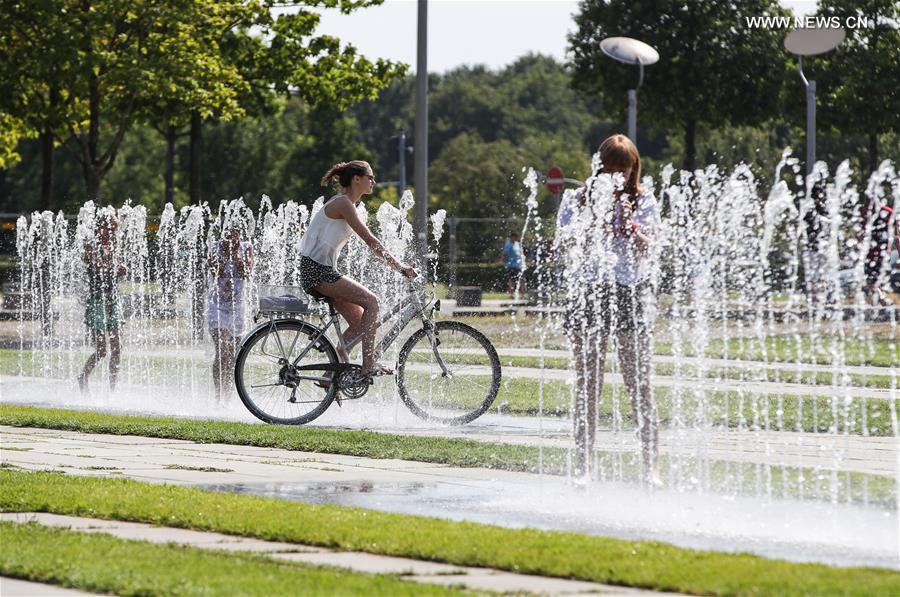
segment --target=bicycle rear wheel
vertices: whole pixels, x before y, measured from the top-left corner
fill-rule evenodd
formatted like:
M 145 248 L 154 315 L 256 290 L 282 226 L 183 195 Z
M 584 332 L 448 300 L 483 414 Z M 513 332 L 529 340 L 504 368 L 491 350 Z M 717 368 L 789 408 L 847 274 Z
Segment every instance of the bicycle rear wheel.
M 321 368 L 295 371 L 293 360 L 305 350 L 319 333 L 319 328 L 300 320 L 284 319 L 260 326 L 242 344 L 235 361 L 235 380 L 239 396 L 246 407 L 254 416 L 268 423 L 295 425 L 308 423 L 322 414 L 334 400 L 337 389 L 337 382 L 328 383 L 321 381 L 327 367 L 337 366 L 339 359 L 332 344 L 323 334 L 296 366 L 321 364 Z
M 450 425 L 459 425 L 471 422 L 490 408 L 499 390 L 501 375 L 500 361 L 495 349 L 485 336 L 468 325 L 453 321 L 435 322 L 432 335 L 425 327 L 414 333 L 402 347 L 398 360 L 396 380 L 401 398 L 412 412 L 423 419 Z

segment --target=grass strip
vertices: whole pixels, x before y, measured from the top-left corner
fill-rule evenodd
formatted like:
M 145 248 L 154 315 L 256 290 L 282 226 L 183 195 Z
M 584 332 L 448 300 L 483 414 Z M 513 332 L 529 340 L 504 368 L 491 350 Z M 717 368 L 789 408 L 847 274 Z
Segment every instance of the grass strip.
M 568 473 L 569 450 L 561 447 L 491 443 L 459 438 L 425 437 L 352 430 L 262 425 L 233 422 L 156 417 L 136 417 L 93 412 L 6 405 L 0 405 L 0 424 L 117 435 L 131 435 L 212 443 L 278 448 L 295 451 L 351 455 L 379 459 L 396 459 L 444 464 L 459 467 L 479 467 L 512 471 L 564 475 Z M 699 459 L 692 455 L 664 455 L 659 459 L 662 473 L 673 485 L 688 487 L 695 485 L 685 479 L 704 479 L 703 489 L 731 494 L 744 494 L 873 504 L 896 509 L 897 482 L 895 478 L 852 472 L 823 476 L 820 471 L 809 467 L 767 466 L 749 462 Z M 596 450 L 598 473 L 611 478 L 638 479 L 640 468 L 637 454 Z
M 118 415 L 96 412 L 0 404 L 0 424 L 21 427 L 32 427 L 103 434 L 139 436 L 192 441 L 200 443 L 217 443 L 281 448 L 286 450 L 348 455 L 380 459 L 396 459 L 444 464 L 462 467 L 483 467 L 529 472 L 535 470 L 538 454 L 536 447 L 477 441 L 457 438 L 423 437 L 381 433 L 371 431 L 266 425 L 223 421 Z M 564 449 L 545 449 L 544 456 L 549 469 L 543 472 L 564 472 Z
M 39 511 L 150 523 L 342 549 L 509 570 L 514 572 L 576 579 L 659 590 L 712 595 L 862 595 L 895 594 L 900 578 L 899 572 L 873 568 L 836 568 L 815 564 L 792 563 L 745 554 L 729 554 L 685 549 L 658 542 L 622 540 L 564 532 L 518 529 L 325 505 L 313 505 L 260 497 L 209 492 L 190 487 L 157 485 L 122 479 L 102 479 L 43 472 L 34 473 L 0 470 L 0 509 L 7 511 Z
M 899 382 L 890 376 L 890 368 L 885 367 L 885 375 L 852 374 L 846 375 L 839 371 L 803 371 L 803 365 L 798 365 L 796 370 L 786 368 L 791 363 L 784 363 L 785 369 L 762 369 L 755 366 L 761 361 L 746 361 L 745 367 L 731 366 L 707 366 L 703 368 L 703 378 L 730 381 L 758 381 L 802 384 L 807 385 L 849 387 L 868 387 L 882 389 L 889 389 Z M 672 363 L 654 363 L 653 368 L 653 375 L 663 377 L 669 377 L 677 374 L 681 377 L 697 376 L 700 367 L 687 363 L 677 367 Z M 537 356 L 505 355 L 500 354 L 500 360 L 503 366 L 537 368 L 541 367 L 541 358 Z M 544 369 L 573 369 L 571 358 L 551 356 L 543 359 Z M 614 363 L 614 357 L 608 357 L 604 365 L 604 370 L 608 372 L 617 371 L 618 367 Z
M 893 436 L 894 432 L 890 399 L 874 398 L 850 398 L 788 394 L 709 390 L 700 393 L 693 389 L 656 386 L 652 388 L 663 427 L 677 419 L 689 427 L 699 423 L 704 427 L 753 430 L 779 430 L 862 435 L 864 430 L 870 436 Z M 518 415 L 569 416 L 572 404 L 572 386 L 563 380 L 544 380 L 542 390 L 540 380 L 529 378 L 509 378 L 504 380 L 493 407 L 504 413 Z M 617 408 L 627 425 L 631 423 L 631 407 L 622 385 L 604 384 L 598 409 L 601 425 L 611 423 Z M 894 400 L 894 411 L 900 411 L 900 400 Z
M 209 550 L 201 548 L 121 539 L 105 534 L 81 532 L 47 527 L 34 523 L 23 524 L 0 522 L 4 548 L 0 552 L 0 575 L 101 593 L 120 595 L 258 595 L 262 597 L 273 595 L 446 595 L 463 594 L 461 590 L 411 582 L 385 575 L 373 575 L 299 563 L 279 561 L 263 555 Z

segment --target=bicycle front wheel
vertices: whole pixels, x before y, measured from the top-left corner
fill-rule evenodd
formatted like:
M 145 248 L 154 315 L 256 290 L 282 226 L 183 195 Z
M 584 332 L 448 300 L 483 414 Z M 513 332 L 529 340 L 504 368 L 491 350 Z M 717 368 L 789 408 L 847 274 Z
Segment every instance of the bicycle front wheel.
M 268 423 L 295 425 L 308 423 L 322 414 L 334 400 L 338 385 L 327 380 L 326 367 L 338 365 L 339 360 L 332 343 L 315 326 L 299 320 L 283 319 L 259 327 L 242 344 L 235 363 L 235 381 L 238 393 L 243 403 L 254 416 Z M 296 366 L 315 366 L 315 368 L 297 371 Z M 293 361 L 305 351 L 305 355 L 297 364 Z
M 485 336 L 470 326 L 456 321 L 441 321 L 434 324 L 433 330 L 421 329 L 414 333 L 403 346 L 399 355 L 396 380 L 401 398 L 412 412 L 423 419 L 450 425 L 459 425 L 471 422 L 490 408 L 499 390 L 501 375 L 500 361 L 495 349 Z

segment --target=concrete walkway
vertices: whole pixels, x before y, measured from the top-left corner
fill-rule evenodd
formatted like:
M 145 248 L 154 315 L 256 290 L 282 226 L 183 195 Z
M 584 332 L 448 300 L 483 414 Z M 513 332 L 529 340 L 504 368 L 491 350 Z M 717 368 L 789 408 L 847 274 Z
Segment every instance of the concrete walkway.
M 275 559 L 321 566 L 334 566 L 360 573 L 402 575 L 404 580 L 429 584 L 462 585 L 469 589 L 482 591 L 556 595 L 640 595 L 659 594 L 642 590 L 573 580 L 518 574 L 492 569 L 459 566 L 435 562 L 357 552 L 337 552 L 313 546 L 280 542 L 273 542 L 225 534 L 155 526 L 141 523 L 125 522 L 42 513 L 0 513 L 0 520 L 19 523 L 34 522 L 47 526 L 66 528 L 82 532 L 108 534 L 120 539 L 137 540 L 160 544 L 172 543 L 203 549 L 259 553 Z M 68 592 L 59 594 L 84 594 Z
M 0 577 L 0 594 L 4 597 L 58 597 L 95 595 L 92 593 L 88 593 L 77 590 L 47 584 L 28 581 L 6 577 Z
M 70 474 L 131 478 L 147 482 L 179 484 L 314 503 L 325 503 L 518 527 L 524 526 L 635 539 L 657 540 L 693 548 L 726 551 L 748 551 L 770 557 L 844 565 L 869 565 L 899 568 L 897 510 L 883 506 L 780 499 L 771 495 L 760 498 L 718 494 L 674 488 L 648 492 L 636 485 L 612 481 L 599 481 L 583 484 L 561 477 L 479 468 L 457 468 L 440 464 L 301 452 L 262 447 L 195 443 L 190 441 L 80 433 L 41 429 L 0 427 L 0 456 L 4 463 L 30 470 L 56 470 Z M 746 479 L 751 491 L 762 479 Z

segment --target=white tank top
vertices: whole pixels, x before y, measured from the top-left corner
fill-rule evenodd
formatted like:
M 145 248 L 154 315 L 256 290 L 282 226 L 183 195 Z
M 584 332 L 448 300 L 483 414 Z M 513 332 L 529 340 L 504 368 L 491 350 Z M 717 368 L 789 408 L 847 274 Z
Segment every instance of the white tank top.
M 352 229 L 344 218 L 332 218 L 327 216 L 325 208 L 328 205 L 327 201 L 312 219 L 302 241 L 301 250 L 301 255 L 305 256 L 318 263 L 332 267 L 336 266 L 338 256 L 349 238 Z

